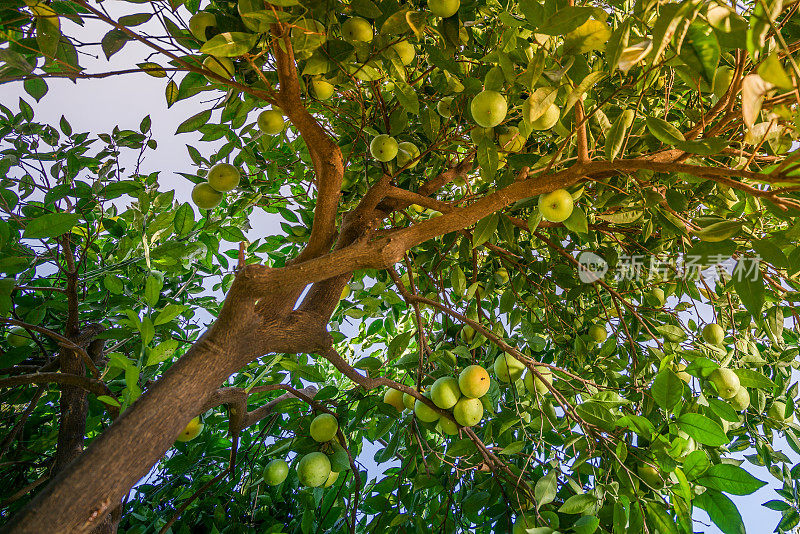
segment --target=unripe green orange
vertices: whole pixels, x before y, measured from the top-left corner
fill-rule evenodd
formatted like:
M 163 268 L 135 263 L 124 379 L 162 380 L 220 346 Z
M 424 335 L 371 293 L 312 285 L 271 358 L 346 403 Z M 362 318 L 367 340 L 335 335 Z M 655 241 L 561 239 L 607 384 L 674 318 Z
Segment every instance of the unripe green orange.
M 550 130 L 557 123 L 560 116 L 560 109 L 554 103 L 538 118 L 530 123 L 534 130 L 541 131 Z
M 310 434 L 313 439 L 318 442 L 327 442 L 331 440 L 335 437 L 339 427 L 338 422 L 334 416 L 326 412 L 315 417 L 310 426 Z
M 302 457 L 298 464 L 297 471 L 298 477 L 302 485 L 310 487 L 317 487 L 321 486 L 327 481 L 331 471 L 331 466 L 330 461 L 326 455 L 321 452 L 312 452 Z
M 392 48 L 397 54 L 400 60 L 403 65 L 408 65 L 414 60 L 416 53 L 415 48 L 412 43 L 407 40 L 402 40 L 394 44 Z
M 604 326 L 597 324 L 593 324 L 589 329 L 588 333 L 590 338 L 597 343 L 602 343 L 607 337 L 607 332 Z
M 338 478 L 339 472 L 333 471 L 331 471 L 326 481 L 323 486 L 325 488 L 329 487 L 335 483 Z
M 553 375 L 550 368 L 543 366 L 535 366 L 537 370 L 542 377 L 542 380 L 529 371 L 525 374 L 524 383 L 527 390 L 531 392 L 535 391 L 540 394 L 545 394 L 549 391 L 548 384 L 552 386 L 553 380 Z
M 454 15 L 458 10 L 460 6 L 460 0 L 428 0 L 428 7 L 432 14 L 439 17 L 448 18 Z
M 725 336 L 725 332 L 719 324 L 715 323 L 710 323 L 705 325 L 702 331 L 702 336 L 704 340 L 708 343 L 712 345 L 722 345 Z
M 208 40 L 208 29 L 215 29 L 217 24 L 216 18 L 214 14 L 206 12 L 198 12 L 190 18 L 189 25 L 190 32 L 198 41 L 205 42 Z
M 258 115 L 257 122 L 260 130 L 267 135 L 276 135 L 283 132 L 285 124 L 283 114 L 277 110 L 272 109 L 263 111 Z
M 506 353 L 502 353 L 495 359 L 494 366 L 495 375 L 499 382 L 512 383 L 523 376 L 525 368 L 524 364 L 517 359 L 513 355 Z
M 204 426 L 200 421 L 200 417 L 195 417 L 190 421 L 176 439 L 176 441 L 181 442 L 187 442 L 192 440 L 196 438 L 201 432 Z
M 459 389 L 464 396 L 471 398 L 479 398 L 486 394 L 490 387 L 490 378 L 488 372 L 482 366 L 476 365 L 470 365 L 461 371 L 458 381 Z
M 203 183 L 198 184 L 193 188 L 191 196 L 193 202 L 198 208 L 206 210 L 211 209 L 219 205 L 224 197 L 224 193 L 217 191 L 207 183 L 203 181 Z
M 329 82 L 323 79 L 319 78 L 315 78 L 311 80 L 311 89 L 315 97 L 320 100 L 327 100 L 331 98 L 335 90 L 335 86 Z
M 650 488 L 659 489 L 663 486 L 664 482 L 657 469 L 648 464 L 638 464 L 637 471 L 639 476 Z
M 558 189 L 539 197 L 538 205 L 542 218 L 550 222 L 560 223 L 569 218 L 573 211 L 574 207 L 574 201 L 572 196 L 566 189 Z
M 349 42 L 370 42 L 373 38 L 373 29 L 371 24 L 366 19 L 359 17 L 353 17 L 348 19 L 342 24 L 341 29 L 343 39 Z
M 465 325 L 461 330 L 459 335 L 463 343 L 468 345 L 472 343 L 475 334 L 475 330 L 469 325 Z
M 417 166 L 419 162 L 420 150 L 414 143 L 408 142 L 402 142 L 398 144 L 398 150 L 396 158 L 397 165 L 401 168 L 407 165 L 409 170 Z
M 239 185 L 241 177 L 239 170 L 233 165 L 224 162 L 218 164 L 211 168 L 207 176 L 208 184 L 217 191 L 222 192 L 226 192 L 234 189 Z
M 482 418 L 484 409 L 480 399 L 466 397 L 462 397 L 456 404 L 453 409 L 453 416 L 458 424 L 466 427 L 473 426 L 479 422 Z
M 453 407 L 461 397 L 461 392 L 459 388 L 458 382 L 455 378 L 447 376 L 437 379 L 432 386 L 430 390 L 431 398 L 436 406 L 443 409 L 449 409 Z
M 370 144 L 370 152 L 373 157 L 379 161 L 384 162 L 389 162 L 397 156 L 399 148 L 397 141 L 392 137 L 386 134 L 382 134 L 374 137 Z
M 733 408 L 737 411 L 742 411 L 746 410 L 750 405 L 751 400 L 750 395 L 746 387 L 740 387 L 735 396 L 728 400 Z
M 405 408 L 403 400 L 403 392 L 392 388 L 388 388 L 385 393 L 383 398 L 383 402 L 388 404 L 394 407 L 398 412 L 402 412 Z
M 209 56 L 204 59 L 203 64 L 204 68 L 223 78 L 232 79 L 235 72 L 235 67 L 233 61 L 227 57 L 221 57 Z M 217 80 L 209 76 L 205 76 L 208 81 L 214 84 L 221 83 Z
M 289 467 L 286 461 L 282 459 L 274 459 L 269 462 L 265 468 L 263 476 L 264 480 L 267 485 L 274 486 L 281 484 L 286 478 L 289 471 Z
M 6 340 L 9 345 L 13 347 L 18 348 L 26 346 L 30 344 L 32 340 L 29 334 L 24 328 L 20 327 L 11 327 L 7 336 Z
M 415 400 L 414 409 L 415 416 L 421 421 L 426 422 L 433 422 L 437 421 L 440 417 L 439 413 L 425 403 L 420 400 Z M 429 394 L 425 392 L 424 397 L 430 398 Z
M 478 125 L 485 128 L 491 128 L 498 125 L 505 119 L 507 112 L 507 103 L 503 95 L 496 91 L 490 90 L 485 90 L 473 98 L 470 108 L 472 113 L 473 118 Z
M 729 399 L 734 397 L 737 393 L 740 387 L 740 381 L 738 376 L 733 370 L 726 368 L 717 368 L 711 372 L 708 378 L 714 385 L 719 396 L 724 399 Z
M 458 427 L 456 423 L 445 417 L 440 417 L 438 424 L 442 432 L 449 435 L 458 435 Z
M 793 414 L 791 414 L 787 417 L 785 414 L 786 406 L 785 402 L 781 401 L 774 401 L 768 410 L 767 415 L 776 421 L 781 422 L 791 422 L 794 418 Z

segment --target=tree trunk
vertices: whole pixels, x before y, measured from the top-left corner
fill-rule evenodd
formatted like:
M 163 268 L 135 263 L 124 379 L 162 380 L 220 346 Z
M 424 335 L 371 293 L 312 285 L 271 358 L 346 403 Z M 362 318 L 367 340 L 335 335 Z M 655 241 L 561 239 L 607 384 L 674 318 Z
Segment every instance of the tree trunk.
M 281 293 L 260 296 L 251 283 L 265 267 L 249 266 L 240 272 L 230 291 L 217 321 L 134 405 L 127 410 L 75 460 L 68 465 L 6 525 L 6 532 L 16 534 L 61 534 L 88 533 L 102 524 L 106 516 L 117 508 L 122 498 L 150 469 L 172 445 L 189 420 L 199 413 L 210 396 L 230 375 L 255 358 L 270 352 L 316 352 L 330 340 L 319 317 L 293 314 L 291 308 L 303 288 L 292 287 Z

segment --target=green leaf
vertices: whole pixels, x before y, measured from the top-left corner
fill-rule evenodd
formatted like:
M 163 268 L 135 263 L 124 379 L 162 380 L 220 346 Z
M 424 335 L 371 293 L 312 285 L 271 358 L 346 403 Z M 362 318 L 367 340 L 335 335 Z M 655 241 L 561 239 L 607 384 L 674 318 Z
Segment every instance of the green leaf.
M 594 12 L 593 8 L 568 6 L 558 11 L 545 22 L 544 24 L 537 28 L 537 32 L 547 35 L 564 35 L 576 29 L 587 21 Z
M 712 411 L 722 419 L 731 422 L 739 422 L 739 416 L 732 406 L 728 403 L 720 399 L 712 398 L 708 398 L 707 400 Z
M 779 511 L 783 511 L 791 509 L 791 505 L 783 501 L 776 500 L 772 500 L 762 504 L 762 506 L 766 507 L 772 510 Z
M 40 50 L 45 57 L 52 58 L 56 56 L 61 38 L 61 34 L 60 25 L 54 24 L 53 20 L 49 17 L 37 17 L 36 22 L 36 41 Z
M 173 221 L 173 225 L 177 234 L 180 236 L 184 236 L 189 233 L 194 225 L 194 213 L 192 207 L 188 203 L 184 203 L 175 211 L 175 217 Z
M 599 528 L 600 522 L 599 518 L 592 515 L 588 515 L 580 518 L 574 523 L 572 528 L 576 534 L 593 534 Z
M 766 482 L 759 480 L 745 470 L 736 465 L 723 463 L 711 466 L 705 474 L 697 479 L 697 483 L 709 488 L 736 495 L 748 495 L 755 492 L 766 484 Z
M 120 407 L 121 405 L 118 400 L 112 397 L 106 395 L 102 395 L 97 397 L 97 400 L 105 404 L 117 407 Z
M 713 447 L 721 446 L 726 444 L 730 441 L 720 425 L 712 419 L 700 414 L 690 413 L 682 414 L 678 419 L 678 427 L 699 443 Z
M 557 482 L 558 470 L 554 469 L 538 480 L 534 488 L 534 495 L 538 508 L 550 503 L 555 499 L 557 491 Z
M 724 534 L 747 534 L 740 514 L 736 506 L 728 497 L 717 491 L 710 489 L 694 498 L 694 504 L 706 511 L 713 522 Z
M 182 123 L 180 124 L 175 133 L 178 134 L 191 132 L 197 130 L 202 126 L 206 124 L 211 117 L 211 110 L 207 110 L 198 113 L 187 119 Z
M 23 86 L 26 92 L 38 102 L 48 93 L 48 86 L 44 79 L 37 77 L 28 78 L 23 82 Z
M 169 339 L 160 343 L 155 347 L 148 350 L 148 357 L 146 362 L 146 366 L 156 365 L 172 357 L 174 353 L 180 345 L 179 341 L 174 339 Z
M 178 98 L 179 90 L 178 85 L 174 81 L 170 80 L 167 85 L 165 89 L 165 97 L 167 104 L 168 108 L 176 102 Z
M 523 449 L 525 445 L 525 441 L 516 441 L 511 443 L 502 449 L 498 454 L 509 455 L 513 455 L 519 453 Z
M 596 71 L 590 73 L 582 79 L 580 83 L 575 88 L 567 97 L 565 105 L 561 111 L 562 116 L 568 112 L 583 96 L 586 93 L 596 84 L 607 76 L 607 74 L 601 71 Z
M 625 112 L 621 113 L 614 122 L 606 134 L 605 145 L 605 156 L 607 160 L 612 161 L 618 156 L 623 144 L 625 136 L 627 132 L 629 121 L 626 116 L 626 112 L 630 111 L 632 115 L 632 110 L 625 110 Z M 641 211 L 638 215 L 641 216 Z
M 718 137 L 699 140 L 694 140 L 680 141 L 674 144 L 679 149 L 689 153 L 708 156 L 720 153 L 729 145 L 729 142 L 724 139 Z
M 657 527 L 658 531 L 663 534 L 678 534 L 678 529 L 673 519 L 659 504 L 652 502 L 647 502 L 646 505 L 647 514 L 655 527 Z
M 672 370 L 667 368 L 658 373 L 654 381 L 651 390 L 652 397 L 660 407 L 665 410 L 670 410 L 675 407 L 682 398 L 684 387 L 684 383 Z
M 127 15 L 120 17 L 118 21 L 120 25 L 128 27 L 132 27 L 140 25 L 145 23 L 153 17 L 152 13 L 142 13 L 136 14 Z
M 50 238 L 59 236 L 70 231 L 78 222 L 80 218 L 79 214 L 60 212 L 47 214 L 36 218 L 28 222 L 23 233 L 23 238 L 36 239 Z
M 420 121 L 422 125 L 423 132 L 430 141 L 433 141 L 437 138 L 440 127 L 440 120 L 439 115 L 433 108 L 424 108 L 420 114 Z
M 419 114 L 419 100 L 416 91 L 410 86 L 402 80 L 394 80 L 395 90 L 395 95 L 400 103 L 406 111 L 415 115 Z
M 712 85 L 719 61 L 721 52 L 719 43 L 713 30 L 708 24 L 693 22 L 689 27 L 681 48 L 680 57 L 693 71 L 701 76 L 708 84 Z
M 663 143 L 669 145 L 674 145 L 679 142 L 685 141 L 683 134 L 674 126 L 668 122 L 656 117 L 648 116 L 646 119 L 646 125 L 651 134 Z
M 381 16 L 382 12 L 377 5 L 370 0 L 353 0 L 350 3 L 350 7 L 359 15 L 370 19 L 374 19 Z
M 101 41 L 101 47 L 107 59 L 123 48 L 126 43 L 131 40 L 128 34 L 121 30 L 113 29 L 104 35 Z
M 758 68 L 757 72 L 764 80 L 771 83 L 780 89 L 787 90 L 792 90 L 794 86 L 791 79 L 784 69 L 778 58 L 778 53 L 776 49 L 770 55 L 766 57 Z
M 777 384 L 767 377 L 758 371 L 751 369 L 738 368 L 733 370 L 739 378 L 741 386 L 745 387 L 767 389 L 777 387 Z
M 710 242 L 719 242 L 727 240 L 737 235 L 741 231 L 743 223 L 738 221 L 720 221 L 694 231 L 696 236 L 703 241 Z
M 394 337 L 388 346 L 387 355 L 388 360 L 390 361 L 395 359 L 404 353 L 408 348 L 411 339 L 414 333 L 413 331 L 407 331 Z
M 154 276 L 150 276 L 146 279 L 144 293 L 145 300 L 148 305 L 152 307 L 155 306 L 160 297 L 161 290 L 163 286 L 163 282 L 158 278 Z
M 154 325 L 157 326 L 170 322 L 189 308 L 188 306 L 171 303 L 167 305 L 159 312 L 154 320 Z
M 632 18 L 625 18 L 622 22 L 612 34 L 606 49 L 606 55 L 607 65 L 610 71 L 615 70 L 623 51 L 629 45 L 630 31 L 632 23 Z
M 574 495 L 568 498 L 558 510 L 558 512 L 568 514 L 581 514 L 585 511 L 595 506 L 597 502 L 596 498 L 590 494 L 577 494 L 579 495 Z
M 753 240 L 752 244 L 757 256 L 759 256 L 761 260 L 771 264 L 775 267 L 779 269 L 788 267 L 788 259 L 781 249 L 773 242 L 768 239 L 761 239 L 757 240 Z
M 499 214 L 494 213 L 478 221 L 478 222 L 473 233 L 473 248 L 474 248 L 486 242 L 493 236 L 497 229 L 499 221 Z
M 116 276 L 110 274 L 106 274 L 103 280 L 103 284 L 110 292 L 114 294 L 121 295 L 124 290 L 124 286 L 122 281 Z
M 235 57 L 243 55 L 254 47 L 258 39 L 258 34 L 254 34 L 241 32 L 224 32 L 213 37 L 209 40 L 201 47 L 200 52 L 206 54 L 217 57 Z
M 149 75 L 158 78 L 163 78 L 167 76 L 165 69 L 157 63 L 149 62 L 143 62 L 141 63 L 137 63 L 137 66 L 144 71 Z
M 547 86 L 537 88 L 526 100 L 523 106 L 523 118 L 526 122 L 530 123 L 541 117 L 550 106 L 554 103 L 557 96 L 557 88 Z
M 601 51 L 605 49 L 606 44 L 611 36 L 611 31 L 606 23 L 596 20 L 590 19 L 574 30 L 566 35 L 563 50 L 565 54 L 582 54 L 588 52 L 597 50 Z
M 451 284 L 454 293 L 458 296 L 463 295 L 466 288 L 466 277 L 463 271 L 457 264 L 452 271 L 451 276 Z
M 106 199 L 113 199 L 127 194 L 134 196 L 133 194 L 137 193 L 143 189 L 142 184 L 132 180 L 122 180 L 124 181 L 114 182 L 107 185 L 99 192 L 100 196 Z
M 666 324 L 657 326 L 656 329 L 666 340 L 675 343 L 679 343 L 684 341 L 687 339 L 687 335 L 683 328 L 679 327 L 675 325 Z
M 482 138 L 478 144 L 477 149 L 477 158 L 481 175 L 484 179 L 492 181 L 495 179 L 499 162 L 499 156 L 497 147 L 491 139 L 487 138 Z
M 735 290 L 745 307 L 756 321 L 761 319 L 761 313 L 764 303 L 764 284 L 762 274 L 759 268 L 759 262 L 757 259 L 743 258 L 737 262 L 732 274 L 732 280 Z
M 353 367 L 364 370 L 370 371 L 374 371 L 380 368 L 383 364 L 381 360 L 375 357 L 370 356 L 366 356 L 353 363 Z
M 586 214 L 579 206 L 575 206 L 571 214 L 563 223 L 566 228 L 571 231 L 577 233 L 588 234 L 588 220 Z
M 701 450 L 695 450 L 688 455 L 684 460 L 683 468 L 685 476 L 689 479 L 696 479 L 708 470 L 710 466 L 710 461 L 705 451 Z

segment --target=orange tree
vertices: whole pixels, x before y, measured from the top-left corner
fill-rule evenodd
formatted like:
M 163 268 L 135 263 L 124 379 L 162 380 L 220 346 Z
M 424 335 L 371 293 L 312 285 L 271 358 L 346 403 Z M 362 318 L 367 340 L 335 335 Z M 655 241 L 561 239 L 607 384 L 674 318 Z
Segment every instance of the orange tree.
M 155 149 L 147 117 L 138 128 L 93 136 L 34 122 L 34 107 L 22 100 L 17 114 L 2 106 L 2 279 L 3 510 L 6 532 L 172 531 L 277 532 L 692 532 L 695 509 L 703 509 L 724 533 L 743 532 L 741 514 L 727 494 L 747 495 L 764 485 L 746 466 L 765 465 L 783 487 L 768 505 L 783 532 L 798 524 L 797 471 L 774 443 L 778 435 L 800 454 L 795 411 L 797 340 L 798 207 L 796 154 L 800 24 L 797 2 L 596 2 L 561 0 L 407 2 L 264 0 L 119 2 L 69 1 L 10 1 L 2 5 L 2 82 L 19 83 L 38 101 L 56 76 L 87 84 L 99 76 L 162 77 L 167 105 L 190 98 L 198 110 L 177 129 L 225 142 L 213 155 L 188 147 L 197 169 L 182 172 L 197 208 L 179 203 L 158 178 L 121 165 L 124 152 Z M 248 217 L 257 206 L 282 217 L 282 232 L 247 242 Z M 84 53 L 114 57 L 114 70 L 96 71 L 80 67 Z M 88 42 L 80 28 L 87 22 L 107 28 L 99 43 Z M 209 288 L 226 292 L 222 303 L 206 295 Z M 380 469 L 365 470 L 367 453 Z

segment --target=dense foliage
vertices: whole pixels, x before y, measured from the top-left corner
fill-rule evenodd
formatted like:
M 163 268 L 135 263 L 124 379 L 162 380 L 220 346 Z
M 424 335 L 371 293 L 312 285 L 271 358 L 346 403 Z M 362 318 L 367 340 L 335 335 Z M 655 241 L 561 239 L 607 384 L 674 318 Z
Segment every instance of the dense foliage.
M 728 495 L 749 495 L 764 485 L 747 466 L 766 466 L 783 487 L 765 506 L 775 511 L 776 531 L 788 532 L 800 523 L 800 470 L 777 444 L 800 454 L 800 429 L 794 419 L 800 332 L 794 303 L 800 300 L 800 200 L 797 163 L 800 3 L 787 1 L 703 2 L 528 0 L 330 1 L 280 0 L 115 2 L 10 0 L 0 5 L 0 82 L 21 84 L 32 99 L 0 104 L 0 312 L 5 338 L 0 347 L 0 510 L 12 533 L 34 531 L 36 515 L 57 531 L 190 532 L 336 532 L 693 533 L 699 508 L 726 534 L 744 532 L 741 513 Z M 175 133 L 197 132 L 220 147 L 187 146 L 195 168 L 179 170 L 197 206 L 179 202 L 159 173 L 140 174 L 139 164 L 156 145 L 149 118 L 97 135 L 37 122 L 35 103 L 46 95 L 50 78 L 67 77 L 83 85 L 105 75 L 163 78 L 166 104 L 190 98 L 197 110 Z M 338 474 L 312 489 L 298 461 L 322 451 Z M 489 391 L 471 395 L 453 380 L 472 364 L 489 370 Z M 439 398 L 439 385 L 477 399 L 478 423 Z M 231 163 L 242 177 L 231 190 L 218 193 L 210 169 Z M 336 438 L 312 439 L 311 421 L 322 412 L 337 416 Z M 280 229 L 248 231 L 256 207 L 283 218 Z M 114 70 L 95 72 L 80 67 L 84 53 L 114 58 Z M 82 510 L 54 496 L 80 488 Z M 284 481 L 268 468 L 275 458 L 290 462 Z M 82 28 L 90 21 L 106 28 L 98 44 Z M 231 378 L 208 385 L 188 384 L 201 374 Z M 151 470 L 133 489 L 125 481 Z M 89 465 L 97 479 L 80 478 Z M 110 512 L 112 524 L 93 522 Z

